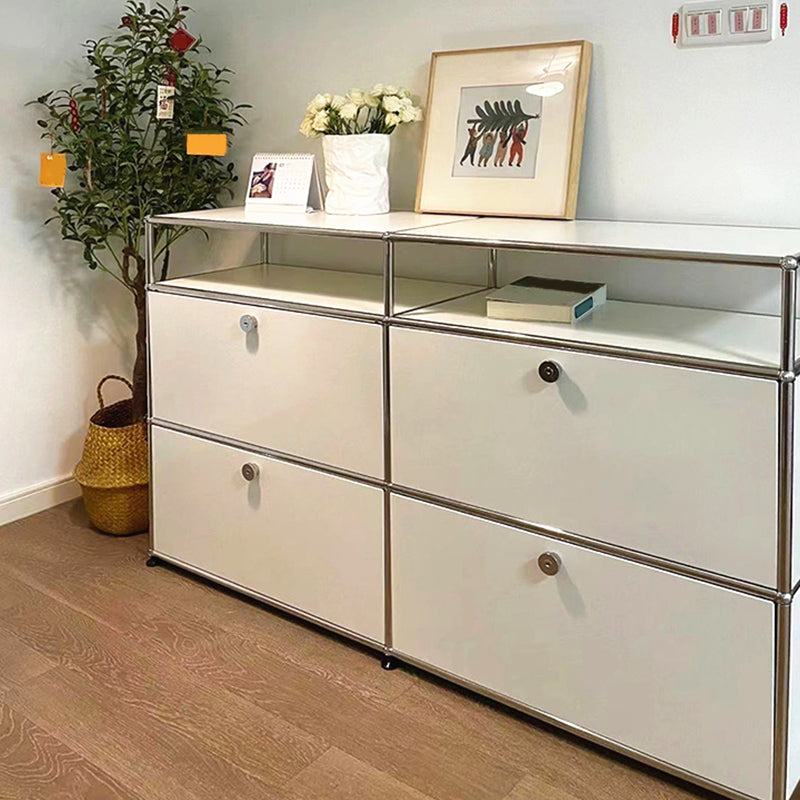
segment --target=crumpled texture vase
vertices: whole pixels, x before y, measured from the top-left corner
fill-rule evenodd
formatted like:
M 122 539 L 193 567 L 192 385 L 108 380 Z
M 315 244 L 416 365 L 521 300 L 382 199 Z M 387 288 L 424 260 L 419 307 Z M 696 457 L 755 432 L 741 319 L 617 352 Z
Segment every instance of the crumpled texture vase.
M 328 188 L 325 204 L 326 212 L 332 214 L 363 215 L 387 213 L 390 209 L 389 196 L 388 162 L 390 149 L 390 139 L 388 134 L 357 134 L 353 135 L 327 135 L 323 137 L 323 148 L 325 167 L 325 177 Z

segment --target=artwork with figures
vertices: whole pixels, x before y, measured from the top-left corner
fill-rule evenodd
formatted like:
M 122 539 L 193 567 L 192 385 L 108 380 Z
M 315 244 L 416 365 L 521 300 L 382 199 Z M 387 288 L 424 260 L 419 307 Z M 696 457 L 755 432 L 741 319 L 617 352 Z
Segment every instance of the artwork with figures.
M 536 174 L 543 106 L 542 97 L 527 93 L 525 84 L 467 87 L 461 88 L 452 172 L 453 177 L 534 178 Z
M 438 52 L 432 54 L 429 80 L 424 147 L 420 167 L 415 208 L 419 212 L 573 219 L 576 214 L 592 48 L 591 43 L 582 40 Z

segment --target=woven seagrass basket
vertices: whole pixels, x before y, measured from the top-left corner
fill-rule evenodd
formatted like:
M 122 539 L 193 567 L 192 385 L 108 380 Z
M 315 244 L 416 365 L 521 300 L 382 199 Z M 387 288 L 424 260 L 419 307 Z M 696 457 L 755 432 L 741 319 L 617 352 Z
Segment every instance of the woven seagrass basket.
M 149 523 L 149 487 L 147 431 L 145 422 L 132 423 L 132 398 L 106 406 L 102 394 L 103 385 L 110 380 L 121 380 L 132 392 L 133 388 L 128 379 L 110 374 L 101 380 L 97 389 L 99 409 L 90 419 L 82 457 L 75 470 L 74 477 L 81 487 L 85 507 L 91 523 L 101 531 L 116 535 L 125 535 L 147 530 Z

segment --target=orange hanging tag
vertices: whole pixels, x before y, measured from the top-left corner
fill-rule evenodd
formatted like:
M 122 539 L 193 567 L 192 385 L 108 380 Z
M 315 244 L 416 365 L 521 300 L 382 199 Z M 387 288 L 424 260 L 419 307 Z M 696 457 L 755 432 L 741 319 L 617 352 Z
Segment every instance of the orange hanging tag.
M 227 152 L 227 139 L 226 134 L 217 132 L 199 131 L 187 133 L 186 144 L 186 152 L 190 155 L 225 156 Z
M 65 154 L 48 152 L 40 154 L 40 162 L 39 185 L 43 187 L 52 188 L 60 188 L 64 186 L 66 177 L 67 163 Z

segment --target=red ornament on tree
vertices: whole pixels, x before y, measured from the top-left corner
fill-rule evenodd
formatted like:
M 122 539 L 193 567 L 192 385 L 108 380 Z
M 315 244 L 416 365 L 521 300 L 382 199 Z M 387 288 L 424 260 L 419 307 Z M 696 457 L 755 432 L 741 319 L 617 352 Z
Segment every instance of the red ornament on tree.
M 74 97 L 72 97 L 69 102 L 70 124 L 71 128 L 74 133 L 78 132 L 80 128 L 79 115 L 77 103 Z
M 126 15 L 121 18 L 121 25 L 128 28 L 133 29 L 133 19 L 128 15 Z
M 172 33 L 169 42 L 171 47 L 178 53 L 183 53 L 189 49 L 197 40 L 184 28 L 179 28 Z
M 176 73 L 173 69 L 169 68 L 166 73 L 165 81 L 167 86 L 175 86 L 177 77 Z

